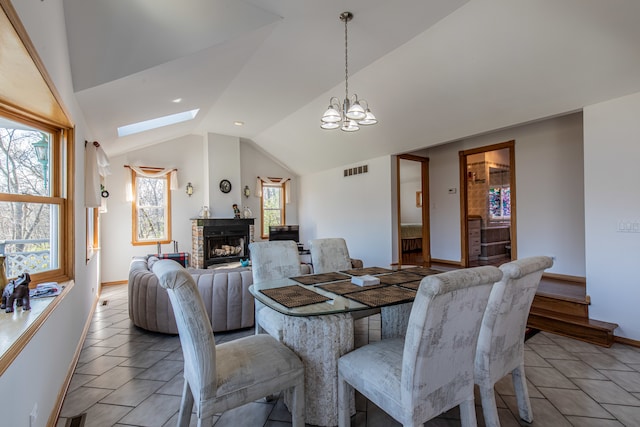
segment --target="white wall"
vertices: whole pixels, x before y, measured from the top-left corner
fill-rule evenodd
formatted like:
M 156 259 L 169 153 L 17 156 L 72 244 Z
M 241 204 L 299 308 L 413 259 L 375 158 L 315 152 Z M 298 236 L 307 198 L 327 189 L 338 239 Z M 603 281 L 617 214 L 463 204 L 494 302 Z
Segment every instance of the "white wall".
M 308 248 L 308 240 L 316 238 L 341 237 L 346 239 L 351 257 L 362 259 L 365 266 L 389 266 L 392 262 L 392 230 L 393 226 L 392 215 L 392 192 L 391 188 L 392 164 L 391 157 L 386 156 L 343 167 L 301 177 L 299 210 L 300 214 L 301 240 Z M 344 177 L 342 171 L 346 168 L 368 164 L 368 173 Z
M 208 133 L 206 145 L 207 151 L 207 163 L 204 168 L 205 177 L 208 173 L 209 185 L 209 199 L 210 217 L 215 218 L 234 218 L 233 203 L 242 206 L 242 198 L 240 151 L 240 142 L 239 138 L 230 136 Z M 219 183 L 224 179 L 229 180 L 231 184 L 231 191 L 228 193 L 223 193 L 220 189 Z M 192 162 L 198 159 L 192 158 Z
M 458 169 L 458 151 L 515 140 L 517 208 L 517 252 L 519 258 L 536 255 L 552 255 L 557 257 L 553 267 L 547 271 L 559 274 L 584 277 L 585 273 L 584 246 L 584 230 L 582 115 L 578 113 L 512 128 L 421 151 L 430 158 L 430 194 L 431 250 L 432 258 L 460 262 L 460 187 Z M 450 188 L 456 188 L 456 194 L 448 194 Z
M 584 108 L 584 147 L 586 254 L 587 290 L 592 299 L 589 311 L 592 318 L 618 323 L 620 327 L 614 331 L 615 335 L 640 341 L 640 323 L 638 313 L 640 301 L 640 290 L 638 286 L 640 271 L 638 259 L 640 252 L 640 233 L 617 232 L 618 222 L 640 223 L 640 200 L 638 188 L 638 162 L 640 158 L 640 93 L 639 93 Z
M 71 361 L 79 343 L 98 291 L 99 260 L 96 256 L 87 264 L 85 260 L 85 210 L 83 206 L 84 194 L 84 140 L 91 138 L 73 94 L 67 47 L 62 0 L 49 0 L 45 2 L 12 2 L 35 47 L 76 126 L 75 165 L 74 189 L 75 203 L 74 213 L 75 217 L 75 285 L 33 337 L 29 343 L 0 378 L 0 402 L 9 402 L 2 414 L 0 424 L 15 427 L 29 427 L 29 414 L 37 403 L 38 415 L 33 427 L 45 426 L 60 393 L 66 376 L 71 367 Z
M 101 214 L 101 230 L 102 238 L 101 249 L 102 271 L 101 283 L 122 281 L 127 279 L 129 266 L 132 256 L 157 253 L 156 244 L 136 246 L 132 246 L 132 218 L 131 203 L 125 199 L 125 188 L 126 178 L 131 170 L 123 165 L 132 165 L 156 167 L 178 168 L 179 189 L 171 191 L 172 212 L 171 217 L 172 239 L 177 241 L 180 251 L 191 252 L 191 218 L 197 217 L 207 197 L 204 187 L 203 137 L 190 135 L 134 151 L 110 159 L 112 173 L 107 180 L 107 188 L 110 193 L 107 203 L 108 212 Z M 191 182 L 195 191 L 190 198 L 186 193 L 186 182 Z M 163 244 L 161 252 L 173 252 L 173 244 Z M 220 193 L 216 183 L 214 190 Z

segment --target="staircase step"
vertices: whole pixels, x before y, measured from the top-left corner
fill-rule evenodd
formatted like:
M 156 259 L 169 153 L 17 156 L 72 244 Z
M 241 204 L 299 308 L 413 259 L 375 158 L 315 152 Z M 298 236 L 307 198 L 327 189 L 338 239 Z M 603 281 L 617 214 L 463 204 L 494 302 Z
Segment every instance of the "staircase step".
M 529 315 L 527 326 L 537 329 L 569 337 L 590 343 L 610 348 L 614 341 L 613 331 L 619 326 L 617 324 L 576 316 L 559 313 L 548 310 L 532 308 Z
M 584 319 L 588 319 L 588 311 L 589 301 L 588 297 L 582 299 L 542 293 L 543 292 L 537 292 L 532 303 L 532 309 L 548 311 L 557 313 L 580 317 Z

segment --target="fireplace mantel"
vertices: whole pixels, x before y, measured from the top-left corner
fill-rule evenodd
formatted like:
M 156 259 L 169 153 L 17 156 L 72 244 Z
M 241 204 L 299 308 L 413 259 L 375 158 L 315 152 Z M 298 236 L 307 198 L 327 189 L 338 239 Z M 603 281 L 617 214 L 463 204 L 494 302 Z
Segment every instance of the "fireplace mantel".
M 196 268 L 208 268 L 210 265 L 238 261 L 244 258 L 249 258 L 248 244 L 254 241 L 254 218 L 192 218 L 192 266 Z

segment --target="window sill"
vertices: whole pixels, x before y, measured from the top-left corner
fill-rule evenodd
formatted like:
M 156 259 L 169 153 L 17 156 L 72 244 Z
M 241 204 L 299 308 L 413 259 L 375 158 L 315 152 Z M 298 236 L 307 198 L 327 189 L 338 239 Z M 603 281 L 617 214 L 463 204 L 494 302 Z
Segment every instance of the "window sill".
M 32 299 L 30 302 L 31 310 L 27 311 L 23 311 L 19 308 L 12 313 L 7 313 L 3 310 L 0 310 L 0 375 L 2 375 L 32 338 L 53 311 L 74 285 L 74 280 L 69 280 L 58 284 L 65 287 L 59 296 Z

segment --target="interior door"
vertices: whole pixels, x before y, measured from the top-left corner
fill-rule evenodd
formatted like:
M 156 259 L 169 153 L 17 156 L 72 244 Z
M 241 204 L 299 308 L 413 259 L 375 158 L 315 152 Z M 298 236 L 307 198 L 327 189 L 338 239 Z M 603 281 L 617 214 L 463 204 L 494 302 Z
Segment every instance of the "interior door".
M 430 258 L 429 205 L 428 158 L 406 154 L 397 156 L 397 201 L 398 211 L 397 215 L 398 221 L 398 266 L 411 265 L 430 266 Z
M 460 161 L 461 203 L 461 265 L 465 267 L 480 265 L 497 265 L 517 258 L 515 156 L 515 140 L 459 152 Z

